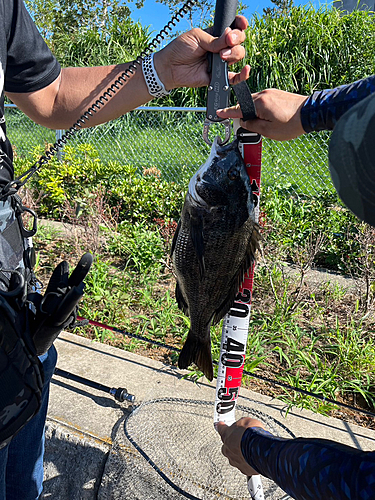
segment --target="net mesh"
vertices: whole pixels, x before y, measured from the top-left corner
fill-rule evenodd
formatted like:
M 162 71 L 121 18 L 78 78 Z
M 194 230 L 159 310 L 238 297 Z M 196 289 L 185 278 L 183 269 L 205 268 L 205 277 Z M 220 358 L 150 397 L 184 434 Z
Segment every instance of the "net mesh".
M 144 402 L 133 411 L 117 429 L 115 441 L 106 465 L 98 500 L 137 499 L 164 499 L 168 500 L 185 498 L 203 500 L 220 499 L 237 500 L 250 498 L 244 476 L 236 469 L 230 466 L 227 460 L 221 453 L 221 441 L 213 426 L 213 401 L 208 401 L 177 398 L 160 398 Z M 274 435 L 285 437 L 294 437 L 291 431 L 283 424 L 256 407 L 257 403 L 246 399 L 247 406 L 237 405 L 236 418 L 251 417 L 260 419 Z M 266 499 L 285 500 L 289 498 L 277 485 L 267 478 L 261 478 Z

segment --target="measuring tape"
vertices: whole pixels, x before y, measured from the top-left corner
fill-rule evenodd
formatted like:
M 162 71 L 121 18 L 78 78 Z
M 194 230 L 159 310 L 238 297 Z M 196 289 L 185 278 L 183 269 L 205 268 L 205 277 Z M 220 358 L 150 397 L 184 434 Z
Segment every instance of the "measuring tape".
M 241 383 L 245 360 L 250 316 L 254 271 L 253 264 L 246 274 L 233 306 L 226 315 L 223 320 L 221 346 L 216 389 L 214 416 L 214 423 L 221 421 L 231 426 L 235 421 L 235 411 Z M 234 120 L 234 129 L 239 141 L 239 148 L 246 165 L 246 169 L 250 179 L 252 190 L 258 201 L 255 207 L 255 222 L 259 221 L 259 205 L 262 147 L 262 139 L 259 134 L 251 133 L 239 126 L 239 120 Z M 264 500 L 263 489 L 259 475 L 253 475 L 248 480 L 248 489 L 253 500 Z

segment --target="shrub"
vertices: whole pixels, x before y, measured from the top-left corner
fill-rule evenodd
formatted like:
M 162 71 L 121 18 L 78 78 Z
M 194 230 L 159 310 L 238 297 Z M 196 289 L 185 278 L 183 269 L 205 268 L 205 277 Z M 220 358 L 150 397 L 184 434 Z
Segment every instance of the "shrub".
M 361 252 L 360 243 L 357 237 L 360 223 L 356 217 L 343 206 L 336 193 L 323 192 L 313 197 L 295 197 L 285 196 L 276 189 L 269 187 L 262 191 L 262 203 L 263 219 L 266 235 L 266 244 L 277 246 L 278 257 L 286 259 L 294 262 L 296 251 L 303 248 L 307 250 L 307 245 L 311 242 L 315 242 L 318 238 L 322 238 L 319 251 L 314 258 L 314 264 L 343 272 L 356 274 L 357 260 Z
M 101 188 L 106 194 L 106 200 L 110 207 L 115 207 L 119 212 L 119 221 L 127 220 L 133 223 L 137 222 L 154 226 L 154 219 L 158 218 L 169 219 L 178 219 L 183 202 L 185 189 L 182 184 L 167 181 L 160 179 L 160 172 L 154 168 L 144 169 L 144 175 L 139 175 L 135 167 L 114 162 L 105 163 L 99 159 L 97 149 L 89 144 L 68 145 L 64 149 L 63 161 L 59 162 L 56 158 L 52 158 L 50 162 L 42 168 L 37 176 L 32 177 L 30 184 L 40 202 L 39 213 L 44 216 L 57 217 L 63 216 L 64 208 L 66 203 L 81 210 L 85 210 L 85 201 Z M 24 171 L 25 164 L 21 160 L 16 166 L 17 173 Z M 44 152 L 42 148 L 37 148 L 34 152 L 35 161 Z

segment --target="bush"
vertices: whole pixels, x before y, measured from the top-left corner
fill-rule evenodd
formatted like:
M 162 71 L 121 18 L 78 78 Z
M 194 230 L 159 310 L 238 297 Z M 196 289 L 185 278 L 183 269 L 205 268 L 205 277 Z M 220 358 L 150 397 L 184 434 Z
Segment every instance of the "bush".
M 131 269 L 141 275 L 155 275 L 159 272 L 164 254 L 163 244 L 159 233 L 156 229 L 152 230 L 146 227 L 142 224 L 133 225 L 128 223 L 119 224 L 118 232 L 111 234 L 107 241 L 107 250 L 110 254 L 119 256 L 125 261 L 126 267 Z
M 181 211 L 185 189 L 182 184 L 167 181 L 160 179 L 160 172 L 155 168 L 144 169 L 144 175 L 139 175 L 135 167 L 114 162 L 105 163 L 99 159 L 97 150 L 91 144 L 81 144 L 74 146 L 67 144 L 64 149 L 63 161 L 61 162 L 54 158 L 40 170 L 39 174 L 30 180 L 30 185 L 34 192 L 34 197 L 40 200 L 39 214 L 56 218 L 63 217 L 66 203 L 78 210 L 85 210 L 86 201 L 95 193 L 102 189 L 105 194 L 107 204 L 111 207 L 116 207 L 119 222 L 124 221 L 147 224 L 155 227 L 154 219 L 178 219 Z M 24 172 L 25 166 L 22 160 L 16 161 L 16 173 Z M 44 152 L 40 147 L 34 151 L 35 161 Z
M 357 274 L 358 260 L 361 250 L 361 246 L 357 237 L 361 223 L 352 213 L 343 206 L 336 193 L 323 192 L 313 197 L 294 197 L 286 196 L 276 189 L 269 187 L 262 190 L 262 207 L 266 244 L 277 246 L 278 258 L 288 260 L 296 264 L 297 255 L 302 249 L 306 252 L 312 251 L 307 248 L 320 240 L 319 249 L 312 262 L 316 265 L 347 273 Z

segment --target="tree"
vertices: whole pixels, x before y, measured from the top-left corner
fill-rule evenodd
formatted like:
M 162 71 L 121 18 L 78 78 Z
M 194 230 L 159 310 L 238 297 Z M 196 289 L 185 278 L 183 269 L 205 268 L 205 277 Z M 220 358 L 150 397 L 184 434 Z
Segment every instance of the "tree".
M 27 6 L 41 33 L 62 66 L 105 65 L 134 59 L 143 51 L 150 39 L 148 28 L 144 28 L 138 23 L 133 21 L 130 17 L 129 3 L 123 3 L 119 0 L 26 0 Z M 141 7 L 143 0 L 138 0 L 136 6 Z
M 214 15 L 215 7 L 214 2 L 207 0 L 200 0 L 185 16 L 184 18 L 187 19 L 190 25 L 190 28 L 196 27 L 205 28 L 212 25 L 214 20 Z M 156 0 L 157 2 L 168 6 L 171 16 L 183 6 L 186 2 L 179 0 Z M 237 11 L 239 13 L 243 12 L 246 7 L 240 0 Z
M 48 40 L 52 39 L 57 32 L 71 33 L 79 29 L 80 30 L 107 31 L 114 20 L 120 23 L 129 18 L 130 14 L 129 1 L 112 0 L 26 0 L 26 4 L 29 11 L 44 38 Z M 138 7 L 143 5 L 143 0 L 138 0 L 136 4 Z
M 276 6 L 272 8 L 268 7 L 263 9 L 264 14 L 267 15 L 272 16 L 280 14 L 284 15 L 288 15 L 290 11 L 294 4 L 293 5 L 293 0 L 271 0 L 271 2 Z

